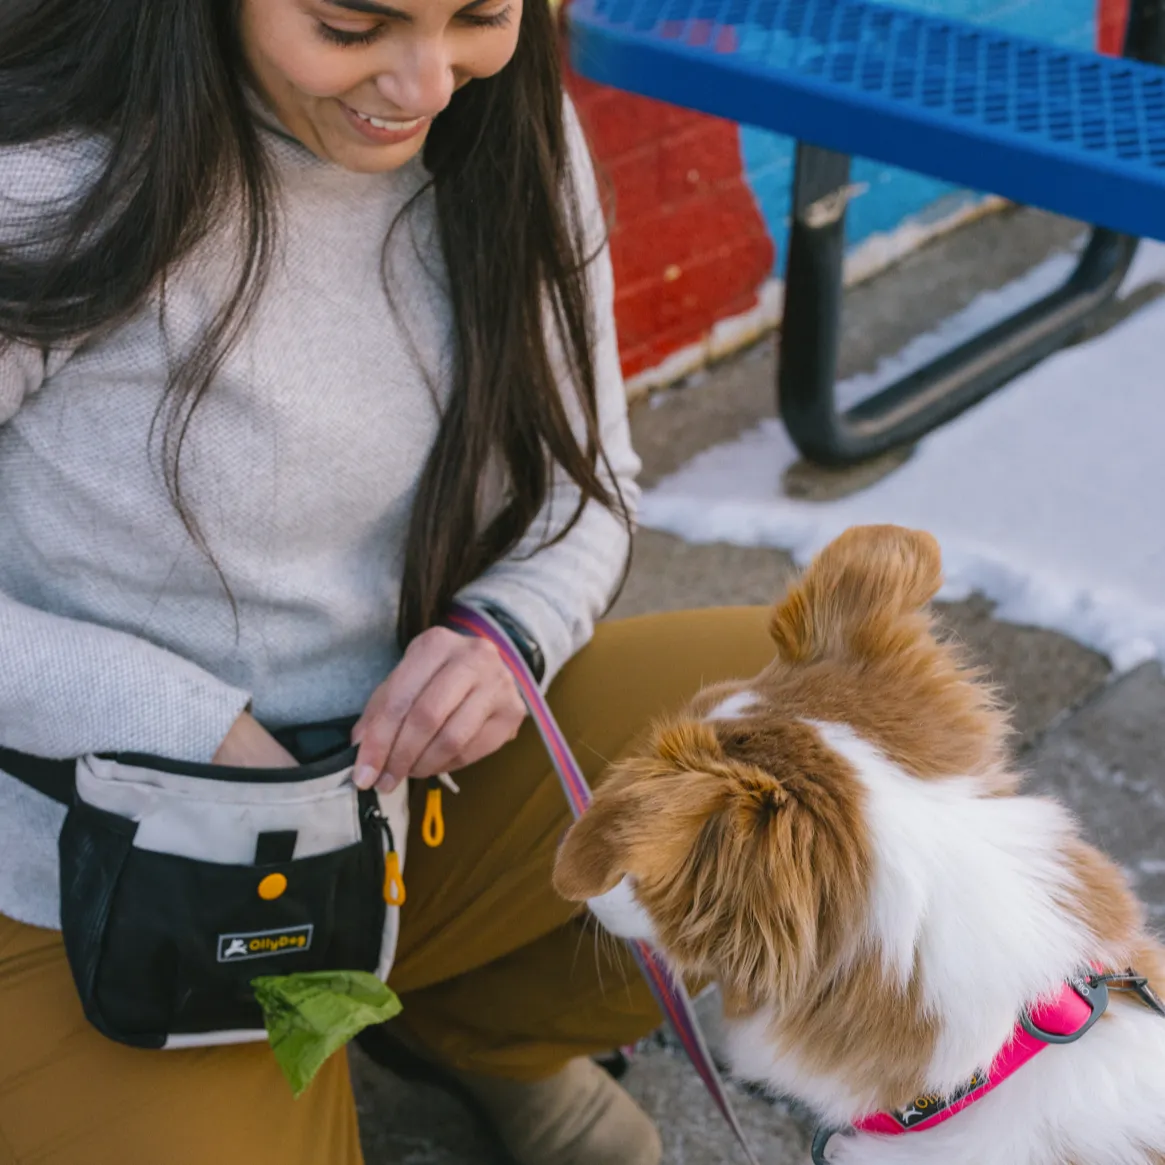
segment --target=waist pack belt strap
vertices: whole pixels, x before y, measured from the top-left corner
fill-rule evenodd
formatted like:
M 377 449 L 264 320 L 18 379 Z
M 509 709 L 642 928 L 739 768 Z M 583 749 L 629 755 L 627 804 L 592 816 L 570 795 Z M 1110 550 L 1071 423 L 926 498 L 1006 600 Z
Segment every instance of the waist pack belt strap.
M 47 759 L 0 747 L 0 771 L 7 773 L 41 793 L 66 806 L 74 803 L 76 759 Z M 344 750 L 350 744 L 350 731 L 358 718 L 353 716 L 277 730 L 272 734 L 294 757 L 299 764 L 308 763 Z
M 9 774 L 46 796 L 67 806 L 71 805 L 74 799 L 75 779 L 75 761 L 71 759 L 53 760 L 37 757 L 0 747 L 0 770 Z
M 487 639 L 497 648 L 516 681 L 557 772 L 574 816 L 579 818 L 593 800 L 590 789 L 529 668 L 506 634 L 492 618 L 475 608 L 459 603 L 453 606 L 446 620 L 447 625 L 461 633 Z M 644 943 L 631 942 L 630 947 L 656 999 L 715 1103 L 729 1125 L 750 1165 L 757 1165 L 705 1042 L 687 991 L 660 955 Z

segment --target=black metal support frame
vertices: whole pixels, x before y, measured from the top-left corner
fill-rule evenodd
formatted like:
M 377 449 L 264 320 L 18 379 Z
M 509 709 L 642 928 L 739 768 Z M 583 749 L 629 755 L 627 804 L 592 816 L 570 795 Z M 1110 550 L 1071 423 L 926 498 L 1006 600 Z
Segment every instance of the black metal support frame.
M 1140 239 L 1095 227 L 1074 272 L 1058 290 L 847 410 L 839 409 L 835 390 L 843 289 L 846 205 L 850 197 L 850 157 L 800 142 L 797 147 L 777 395 L 780 414 L 793 442 L 809 461 L 838 467 L 863 461 L 920 438 L 1077 337 L 1097 310 L 1115 295 L 1136 253 Z M 1165 64 L 1165 0 L 1133 0 L 1123 55 L 1145 61 Z

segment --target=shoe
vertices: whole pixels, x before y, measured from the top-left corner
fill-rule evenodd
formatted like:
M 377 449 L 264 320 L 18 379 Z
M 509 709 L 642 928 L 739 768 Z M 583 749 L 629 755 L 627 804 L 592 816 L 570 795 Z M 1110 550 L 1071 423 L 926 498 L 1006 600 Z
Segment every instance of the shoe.
M 403 1078 L 433 1084 L 453 1092 L 469 1104 L 490 1129 L 515 1165 L 659 1165 L 663 1154 L 659 1134 L 651 1120 L 606 1070 L 588 1058 L 575 1059 L 556 1075 L 536 1082 L 518 1081 L 460 1071 L 438 1061 L 435 1056 L 402 1033 L 388 1031 L 388 1025 L 377 1025 L 362 1032 L 356 1040 L 372 1060 Z

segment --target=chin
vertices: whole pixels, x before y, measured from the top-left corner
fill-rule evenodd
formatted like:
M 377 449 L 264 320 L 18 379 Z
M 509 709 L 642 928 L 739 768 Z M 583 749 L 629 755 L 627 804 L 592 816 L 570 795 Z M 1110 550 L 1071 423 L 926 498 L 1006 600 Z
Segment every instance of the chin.
M 339 134 L 330 137 L 326 143 L 326 159 L 352 172 L 369 174 L 393 172 L 412 162 L 423 150 L 428 134 L 427 130 L 406 142 L 390 145 L 378 145 L 365 141 L 355 140 L 349 130 L 342 138 Z
M 1086 841 L 1071 813 L 1053 799 L 1027 793 L 1009 753 L 1010 724 L 995 692 L 937 630 L 929 604 L 941 585 L 940 548 L 926 533 L 887 526 L 852 528 L 823 550 L 771 610 L 772 661 L 759 675 L 703 691 L 635 754 L 615 764 L 559 850 L 554 877 L 559 894 L 590 908 L 612 934 L 651 941 L 683 975 L 718 983 L 724 1010 L 724 1054 L 734 1075 L 807 1106 L 833 1135 L 821 1139 L 822 1160 L 849 1165 L 1165 1165 L 1165 1016 L 1154 1008 L 1165 988 L 1165 953 L 1120 867 Z M 1048 1031 L 1072 1035 L 1070 1043 L 1045 1040 Z

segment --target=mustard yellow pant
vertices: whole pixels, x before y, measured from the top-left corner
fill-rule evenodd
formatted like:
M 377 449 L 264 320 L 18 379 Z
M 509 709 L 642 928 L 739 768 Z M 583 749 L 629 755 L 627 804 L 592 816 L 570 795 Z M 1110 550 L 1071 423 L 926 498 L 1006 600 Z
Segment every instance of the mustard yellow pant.
M 459 776 L 462 794 L 445 797 L 446 840 L 440 849 L 428 850 L 414 833 L 422 817 L 423 787 L 417 789 L 406 871 L 408 887 L 398 959 L 389 980 L 405 1004 L 401 1021 L 428 1046 L 463 1069 L 519 1079 L 551 1075 L 570 1058 L 609 1049 L 645 1035 L 660 1022 L 657 1011 L 632 962 L 600 943 L 574 908 L 557 899 L 549 882 L 554 853 L 571 815 L 533 726 L 528 722 L 515 742 Z M 58 932 L 24 926 L 0 915 L 0 1165 L 251 1165 L 260 1160 L 289 1165 L 357 1165 L 362 1160 L 346 1057 L 334 1055 L 301 1099 L 295 1100 L 264 1044 L 168 1052 L 135 1050 L 107 1040 L 88 1025 L 79 1008 Z M 657 715 L 678 708 L 706 682 L 755 674 L 771 657 L 763 609 L 733 608 L 659 615 L 605 624 L 551 686 L 550 703 L 589 780 L 598 781 L 607 762 L 621 754 Z

